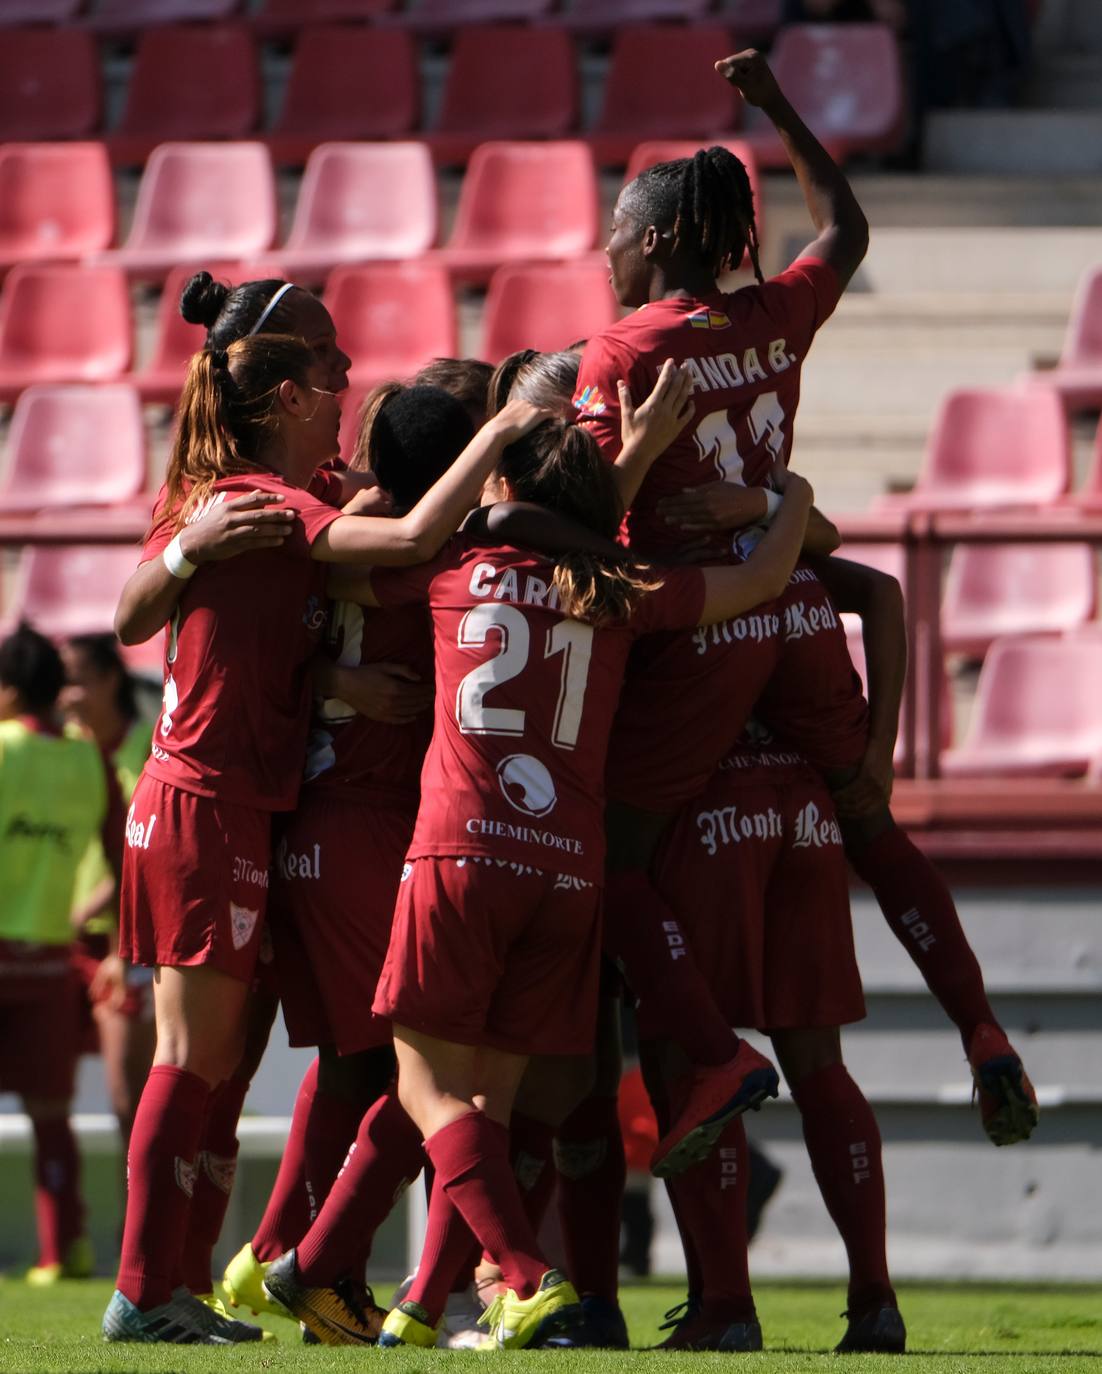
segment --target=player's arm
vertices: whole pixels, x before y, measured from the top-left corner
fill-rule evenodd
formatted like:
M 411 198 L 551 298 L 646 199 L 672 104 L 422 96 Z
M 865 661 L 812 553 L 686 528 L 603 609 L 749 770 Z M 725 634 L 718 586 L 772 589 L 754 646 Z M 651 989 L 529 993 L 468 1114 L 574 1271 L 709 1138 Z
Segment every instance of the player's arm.
M 705 580 L 705 600 L 699 623 L 708 624 L 736 617 L 761 604 L 775 599 L 783 593 L 800 554 L 813 498 L 811 485 L 796 474 L 790 474 L 780 506 L 771 525 L 745 563 L 732 567 L 707 567 L 703 569 Z
M 688 533 L 703 534 L 731 531 L 768 523 L 771 518 L 770 497 L 765 487 L 747 487 L 735 482 L 716 481 L 663 498 L 658 504 L 658 510 L 669 524 Z M 836 526 L 814 506 L 809 513 L 803 551 L 804 555 L 830 555 L 841 545 L 841 536 Z
M 787 100 L 762 54 L 750 48 L 716 63 L 716 71 L 737 89 L 748 103 L 762 109 L 777 129 L 801 188 L 817 237 L 802 255 L 823 259 L 833 267 L 844 290 L 867 252 L 869 233 L 867 220 L 844 174 Z
M 625 550 L 613 541 L 545 506 L 523 501 L 506 501 L 480 507 L 472 513 L 462 527 L 465 534 L 485 539 L 487 543 L 531 550 L 554 557 L 567 553 L 580 552 L 605 557 L 624 556 Z
M 840 611 L 856 613 L 861 617 L 866 660 L 869 725 L 868 742 L 857 778 L 834 794 L 839 815 L 852 819 L 879 811 L 890 801 L 893 779 L 893 760 L 907 664 L 907 643 L 903 597 L 898 580 L 887 574 L 838 557 L 814 560 L 814 568 Z
M 395 566 L 420 563 L 433 558 L 477 501 L 484 483 L 499 462 L 503 449 L 547 418 L 548 413 L 523 401 L 513 400 L 483 426 L 452 465 L 406 515 L 395 518 L 363 516 L 340 516 L 319 533 L 310 546 L 313 558 L 336 563 L 366 563 Z M 375 604 L 354 594 L 330 593 L 366 605 Z
M 319 653 L 310 663 L 313 686 L 321 696 L 342 700 L 359 714 L 379 722 L 398 725 L 409 724 L 433 704 L 434 686 L 432 682 L 425 683 L 415 671 L 404 664 L 392 662 L 352 665 L 339 664 Z
M 211 507 L 203 517 L 179 531 L 180 550 L 187 562 L 196 567 L 251 551 L 280 546 L 291 530 L 295 512 L 281 507 L 283 497 L 276 493 L 253 491 Z M 124 586 L 115 617 L 115 633 L 126 646 L 145 642 L 161 630 L 172 616 L 188 579 L 174 575 L 160 555 L 141 563 Z

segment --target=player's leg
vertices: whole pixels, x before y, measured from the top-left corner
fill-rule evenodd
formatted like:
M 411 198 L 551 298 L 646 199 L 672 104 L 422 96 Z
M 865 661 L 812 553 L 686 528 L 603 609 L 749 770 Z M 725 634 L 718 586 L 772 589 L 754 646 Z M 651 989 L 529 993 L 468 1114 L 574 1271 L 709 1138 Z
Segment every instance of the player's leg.
M 847 1306 L 849 1328 L 839 1350 L 902 1351 L 905 1333 L 888 1271 L 886 1253 L 886 1206 L 881 1140 L 874 1112 L 843 1063 L 837 1028 L 772 1031 L 773 1045 L 801 1116 L 804 1137 L 815 1178 L 829 1212 L 846 1246 L 850 1272 Z
M 36 1285 L 49 1283 L 60 1277 L 88 1277 L 91 1273 L 91 1255 L 84 1232 L 85 1209 L 81 1192 L 81 1164 L 79 1150 L 70 1119 L 71 1101 L 66 1098 L 27 1097 L 23 1098 L 23 1108 L 31 1122 L 34 1144 L 35 1208 L 39 1253 L 37 1263 L 27 1274 L 28 1281 Z

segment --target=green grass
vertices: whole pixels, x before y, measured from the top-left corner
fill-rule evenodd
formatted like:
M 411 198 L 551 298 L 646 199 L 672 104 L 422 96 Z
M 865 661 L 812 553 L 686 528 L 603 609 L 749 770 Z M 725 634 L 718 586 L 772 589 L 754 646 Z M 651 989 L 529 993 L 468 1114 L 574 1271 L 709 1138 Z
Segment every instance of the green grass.
M 1102 1374 L 1102 1287 L 908 1284 L 900 1290 L 900 1303 L 908 1326 L 910 1354 L 903 1364 L 891 1357 L 861 1356 L 835 1357 L 829 1353 L 844 1327 L 838 1315 L 845 1298 L 840 1285 L 760 1283 L 755 1291 L 768 1349 L 761 1355 L 576 1353 L 532 1352 L 497 1356 L 463 1352 L 381 1352 L 301 1346 L 290 1323 L 272 1318 L 265 1323 L 280 1336 L 280 1344 L 214 1349 L 127 1345 L 106 1347 L 98 1338 L 99 1319 L 111 1290 L 108 1282 L 64 1283 L 51 1290 L 31 1290 L 13 1277 L 0 1282 L 0 1371 L 35 1374 L 39 1371 L 109 1371 L 113 1374 L 205 1374 L 209 1371 L 271 1371 L 275 1374 L 361 1369 L 367 1361 L 386 1360 L 387 1370 L 471 1374 L 493 1358 L 523 1365 L 566 1360 L 581 1374 L 612 1374 L 626 1364 L 656 1364 L 671 1374 L 731 1367 L 732 1359 L 753 1372 L 843 1370 L 857 1374 L 893 1369 L 908 1374 Z M 643 1346 L 655 1340 L 663 1312 L 683 1296 L 681 1288 L 658 1283 L 627 1288 L 622 1298 L 634 1341 Z

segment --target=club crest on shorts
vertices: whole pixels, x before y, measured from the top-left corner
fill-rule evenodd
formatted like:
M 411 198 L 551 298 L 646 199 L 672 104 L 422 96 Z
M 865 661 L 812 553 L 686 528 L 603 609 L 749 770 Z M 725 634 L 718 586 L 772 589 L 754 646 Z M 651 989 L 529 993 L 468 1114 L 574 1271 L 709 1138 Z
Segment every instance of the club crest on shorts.
M 259 909 L 251 909 L 240 906 L 231 901 L 230 906 L 231 936 L 234 949 L 241 950 L 248 944 L 256 928 L 259 916 Z
M 515 753 L 501 760 L 496 769 L 501 791 L 507 802 L 515 809 L 528 816 L 539 817 L 547 815 L 557 803 L 557 795 L 553 778 L 544 764 L 533 756 Z

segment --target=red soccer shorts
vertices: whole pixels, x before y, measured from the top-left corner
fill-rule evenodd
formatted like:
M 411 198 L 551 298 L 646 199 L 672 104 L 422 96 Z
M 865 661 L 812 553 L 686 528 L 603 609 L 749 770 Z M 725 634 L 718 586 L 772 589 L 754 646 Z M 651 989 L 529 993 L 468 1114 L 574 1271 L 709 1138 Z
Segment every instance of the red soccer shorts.
M 341 1055 L 391 1043 L 390 1022 L 370 1010 L 388 946 L 404 858 L 412 836 L 416 811 L 361 804 L 323 792 L 313 795 L 303 792 L 298 810 L 287 818 L 274 853 L 272 898 L 269 913 L 280 993 L 291 1046 L 334 1045 Z
M 664 841 L 656 869 L 656 884 L 679 918 L 693 957 L 731 1026 L 773 1030 L 838 1026 L 864 1018 L 865 1007 L 853 942 L 846 863 L 830 797 L 822 781 L 809 770 L 773 778 L 763 769 L 747 779 L 720 772 L 706 794 L 681 812 Z
M 81 1054 L 96 1054 L 100 1052 L 99 1031 L 93 1015 L 93 1005 L 105 999 L 106 993 L 93 998 L 92 985 L 100 967 L 109 950 L 107 935 L 80 935 L 72 946 L 71 961 L 78 985 L 79 1044 Z M 147 968 L 127 968 L 124 997 L 120 1005 L 112 1010 L 129 1020 L 151 1020 L 153 1015 L 152 1002 L 152 974 Z
M 69 963 L 70 947 L 36 945 L 14 941 L 0 941 L 0 1092 L 16 1092 L 28 1098 L 58 1102 L 72 1099 L 79 1048 L 78 987 Z
M 400 1024 L 448 1042 L 487 1046 L 518 1054 L 584 1054 L 593 1048 L 600 960 L 599 888 L 585 881 L 511 862 L 472 858 L 419 858 L 405 866 L 388 950 L 373 1009 Z
M 132 963 L 153 966 L 209 966 L 247 983 L 256 972 L 268 898 L 272 813 L 192 794 L 142 774 L 133 796 L 127 820 L 120 911 L 119 953 Z

